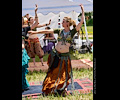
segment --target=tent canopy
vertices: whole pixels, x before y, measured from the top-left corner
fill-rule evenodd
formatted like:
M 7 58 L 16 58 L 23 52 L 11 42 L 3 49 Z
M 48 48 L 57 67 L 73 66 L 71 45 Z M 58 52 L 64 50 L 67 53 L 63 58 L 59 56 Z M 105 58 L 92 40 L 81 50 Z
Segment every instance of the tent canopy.
M 74 21 L 75 20 L 76 23 L 78 23 L 77 20 L 78 22 L 78 17 L 79 13 L 74 12 L 76 11 L 70 11 L 72 12 L 68 13 L 61 12 L 57 14 L 52 13 L 52 12 L 46 15 L 41 14 L 43 13 L 38 13 L 39 22 L 41 25 L 47 23 L 49 23 L 50 18 L 51 20 L 51 24 L 49 26 L 53 29 L 57 29 L 58 27 L 58 21 L 60 15 L 60 22 L 59 20 L 60 26 L 60 28 L 64 28 L 62 26 L 62 22 L 64 17 L 67 16 L 71 17 Z M 41 30 L 46 28 L 44 27 L 40 27 L 42 28 L 37 28 L 37 30 Z M 34 17 L 33 15 L 32 17 Z M 71 27 L 72 29 L 72 26 Z
M 93 11 L 93 0 L 22 0 L 22 16 L 23 16 L 28 13 L 31 15 L 34 15 L 35 4 L 38 4 L 38 13 L 41 13 L 45 15 L 51 12 L 56 14 L 60 12 L 63 12 L 68 13 L 72 11 L 74 11 L 78 13 L 82 12 L 81 11 L 81 9 L 79 5 L 82 4 L 83 4 L 85 11 L 85 12 L 89 12 Z

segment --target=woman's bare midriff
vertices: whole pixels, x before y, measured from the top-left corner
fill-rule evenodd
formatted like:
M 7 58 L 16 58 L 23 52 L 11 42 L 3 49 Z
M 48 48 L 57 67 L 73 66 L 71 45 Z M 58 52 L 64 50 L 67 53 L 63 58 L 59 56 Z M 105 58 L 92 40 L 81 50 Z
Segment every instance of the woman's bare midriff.
M 31 34 L 33 35 L 29 35 L 29 39 L 32 39 L 37 38 L 39 37 L 35 34 Z
M 69 51 L 70 43 L 67 43 L 67 42 L 64 44 L 61 43 L 63 42 L 58 42 L 55 48 L 58 52 L 63 53 L 68 53 Z

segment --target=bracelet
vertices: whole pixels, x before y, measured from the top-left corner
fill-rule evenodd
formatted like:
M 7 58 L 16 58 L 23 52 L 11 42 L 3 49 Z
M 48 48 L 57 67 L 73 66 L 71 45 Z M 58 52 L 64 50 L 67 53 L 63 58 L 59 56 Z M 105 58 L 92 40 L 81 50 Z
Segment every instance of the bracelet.
M 48 25 L 47 23 L 46 26 Z

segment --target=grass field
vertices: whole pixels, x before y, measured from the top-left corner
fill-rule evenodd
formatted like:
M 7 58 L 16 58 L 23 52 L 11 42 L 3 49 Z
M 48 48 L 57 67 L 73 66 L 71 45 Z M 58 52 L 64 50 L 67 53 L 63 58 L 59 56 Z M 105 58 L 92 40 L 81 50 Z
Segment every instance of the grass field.
M 40 96 L 36 99 L 28 98 L 30 99 L 26 98 L 21 99 L 24 100 L 93 100 L 93 93 L 84 94 L 80 94 L 76 93 L 73 95 L 67 95 L 66 97 L 58 96 L 56 97 L 52 95 L 53 96 L 48 96 L 46 97 Z
M 87 29 L 88 35 L 93 35 L 93 26 L 87 26 Z M 82 26 L 83 31 L 85 34 L 85 28 L 86 27 Z
M 90 52 L 83 54 L 81 54 L 75 51 L 72 55 L 71 53 L 72 57 L 74 55 L 75 58 L 78 59 L 91 59 L 89 60 L 93 61 L 93 53 L 88 53 Z
M 76 93 L 73 95 L 67 95 L 66 97 L 58 96 L 56 97 L 52 95 L 53 96 L 48 96 L 46 97 L 40 96 L 36 99 L 28 98 L 30 99 L 26 98 L 21 99 L 24 100 L 93 100 L 93 93 L 84 94 L 80 94 Z
M 89 39 L 93 39 L 93 26 L 87 26 L 88 38 Z M 83 25 L 82 27 L 84 35 L 85 36 L 86 36 L 85 29 L 85 27 Z M 92 37 L 89 37 L 89 35 L 92 35 Z M 85 37 L 82 39 L 87 39 Z M 81 30 L 80 33 L 81 34 Z M 80 35 L 80 36 L 81 36 L 82 35 Z

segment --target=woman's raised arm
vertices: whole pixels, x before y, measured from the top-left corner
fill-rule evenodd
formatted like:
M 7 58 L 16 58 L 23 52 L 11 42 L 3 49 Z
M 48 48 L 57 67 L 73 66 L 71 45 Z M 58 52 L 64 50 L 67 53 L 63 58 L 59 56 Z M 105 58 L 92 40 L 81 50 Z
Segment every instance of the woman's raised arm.
M 41 24 L 37 25 L 37 28 L 43 27 L 51 24 L 51 19 L 50 19 L 48 24 L 39 25 Z
M 35 28 L 36 26 L 37 28 L 38 22 L 38 16 L 37 15 L 38 5 L 36 3 L 35 14 L 35 22 L 32 26 L 31 24 L 31 30 Z
M 80 4 L 82 12 L 81 20 L 77 26 L 76 25 L 76 30 L 79 31 L 84 21 L 84 8 L 82 4 Z

